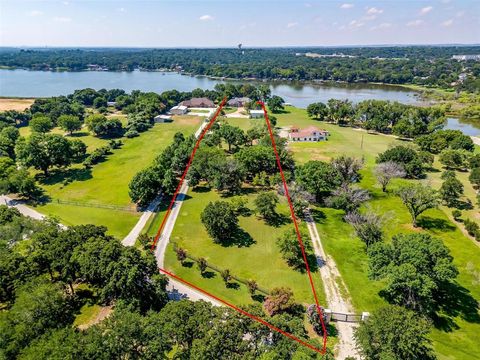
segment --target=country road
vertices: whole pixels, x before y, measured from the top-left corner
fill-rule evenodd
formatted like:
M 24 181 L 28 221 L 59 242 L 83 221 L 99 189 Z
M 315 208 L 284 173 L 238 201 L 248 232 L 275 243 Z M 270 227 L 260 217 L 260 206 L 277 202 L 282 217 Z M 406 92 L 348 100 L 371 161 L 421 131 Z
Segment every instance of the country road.
M 330 256 L 326 256 L 314 221 L 309 210 L 305 212 L 307 225 L 312 242 L 325 292 L 328 305 L 328 308 L 336 312 L 349 313 L 353 313 L 353 307 L 348 298 L 343 295 L 337 282 L 343 281 L 334 260 Z M 335 323 L 338 333 L 337 356 L 335 357 L 342 360 L 348 357 L 360 358 L 356 349 L 354 337 L 353 337 L 355 325 L 354 323 L 340 321 Z M 345 289 L 346 285 L 342 284 Z

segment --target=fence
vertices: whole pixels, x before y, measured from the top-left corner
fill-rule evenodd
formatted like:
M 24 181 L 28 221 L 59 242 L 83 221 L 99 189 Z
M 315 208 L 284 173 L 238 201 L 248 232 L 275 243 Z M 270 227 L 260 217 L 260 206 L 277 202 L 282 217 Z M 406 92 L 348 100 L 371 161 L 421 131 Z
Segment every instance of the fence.
M 62 204 L 83 207 L 98 208 L 115 210 L 136 213 L 137 209 L 133 207 L 127 206 L 122 206 L 107 204 L 90 203 L 84 202 L 73 201 L 57 199 L 53 201 L 59 204 Z
M 248 280 L 244 279 L 243 279 L 232 274 L 230 274 L 231 278 L 238 282 L 248 286 Z M 207 268 L 211 269 L 219 273 L 220 273 L 225 270 L 223 269 L 222 269 L 212 264 L 207 262 Z M 258 291 L 266 295 L 270 295 L 270 291 L 257 285 L 257 291 Z M 196 263 L 198 262 L 198 258 L 188 254 L 188 252 L 187 251 L 186 257 Z M 176 251 L 178 247 L 176 242 L 172 241 L 171 242 L 175 251 Z
M 362 321 L 362 315 L 360 314 L 354 314 L 342 313 L 332 312 L 331 315 L 331 320 L 333 321 L 352 322 L 358 322 Z

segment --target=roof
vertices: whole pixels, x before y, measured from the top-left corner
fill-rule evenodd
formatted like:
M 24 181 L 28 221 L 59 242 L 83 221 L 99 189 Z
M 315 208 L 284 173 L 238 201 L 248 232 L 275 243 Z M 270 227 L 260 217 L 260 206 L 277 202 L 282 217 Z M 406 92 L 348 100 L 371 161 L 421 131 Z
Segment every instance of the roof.
M 213 101 L 207 98 L 203 97 L 201 98 L 193 98 L 189 100 L 182 101 L 179 105 L 183 105 L 189 107 L 213 107 L 215 106 Z
M 298 130 L 298 128 L 291 128 L 296 130 L 294 132 L 290 132 L 289 135 L 292 138 L 301 138 L 315 136 L 314 133 L 319 133 L 324 135 L 329 133 L 328 132 L 328 131 L 321 129 L 318 128 L 314 126 L 310 126 L 304 129 Z
M 171 110 L 186 110 L 188 109 L 187 106 L 182 105 L 178 105 L 173 107 L 172 106 Z
M 240 103 L 242 104 L 244 103 L 251 102 L 251 99 L 247 97 L 235 97 L 231 99 L 227 102 L 228 105 L 232 105 Z
M 169 115 L 158 115 L 153 118 L 155 119 L 171 119 L 171 116 Z
M 253 114 L 262 114 L 265 112 L 262 110 L 250 110 L 250 113 Z

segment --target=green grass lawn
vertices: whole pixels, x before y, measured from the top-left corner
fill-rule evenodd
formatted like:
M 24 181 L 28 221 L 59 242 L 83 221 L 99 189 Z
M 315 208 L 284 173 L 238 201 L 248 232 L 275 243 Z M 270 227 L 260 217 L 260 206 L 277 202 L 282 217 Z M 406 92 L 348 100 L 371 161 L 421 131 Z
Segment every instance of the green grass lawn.
M 278 227 L 269 226 L 262 220 L 253 215 L 239 218 L 239 225 L 248 235 L 252 244 L 248 246 L 224 246 L 214 243 L 207 233 L 200 219 L 200 214 L 209 202 L 220 199 L 219 193 L 212 191 L 200 191 L 190 190 L 178 217 L 171 239 L 195 257 L 204 257 L 214 265 L 222 269 L 229 269 L 235 275 L 244 279 L 254 279 L 262 287 L 268 289 L 284 286 L 292 289 L 296 300 L 303 303 L 313 303 L 313 296 L 306 274 L 291 269 L 282 258 L 275 242 L 278 236 L 286 229 L 294 226 L 290 220 Z M 215 295 L 231 301 L 235 304 L 244 304 L 253 302 L 245 286 L 239 284 L 239 289 L 227 288 L 218 273 L 214 273 L 212 278 L 203 278 L 195 264 L 191 267 L 182 266 L 177 260 L 171 243 L 167 249 L 165 266 L 176 274 L 210 291 Z M 320 302 L 324 303 L 325 298 L 318 273 L 313 273 Z M 276 210 L 289 220 L 289 212 L 286 202 L 281 202 Z M 257 194 L 248 194 L 249 208 L 253 209 L 252 201 Z
M 385 228 L 386 237 L 390 239 L 395 233 L 421 231 L 412 227 L 410 217 L 399 198 L 393 195 L 393 191 L 403 180 L 394 181 L 390 186 L 391 190 L 388 194 L 384 194 L 375 182 L 373 171 L 374 161 L 377 154 L 386 149 L 393 143 L 402 143 L 392 137 L 372 134 L 308 119 L 305 110 L 288 108 L 289 113 L 276 115 L 278 120 L 278 126 L 288 126 L 295 125 L 301 127 L 315 125 L 330 131 L 331 135 L 328 141 L 316 143 L 297 143 L 289 145 L 296 161 L 303 162 L 314 159 L 325 160 L 343 154 L 365 159 L 365 167 L 362 171 L 363 178 L 360 185 L 370 190 L 372 198 L 368 203 L 373 211 L 387 214 L 388 218 Z M 452 210 L 442 207 L 425 212 L 419 219 L 424 230 L 441 239 L 449 249 L 459 270 L 458 283 L 465 295 L 458 306 L 458 314 L 451 317 L 455 328 L 449 332 L 434 327 L 431 336 L 439 359 L 467 359 L 480 358 L 480 348 L 476 339 L 480 330 L 480 324 L 469 318 L 469 310 L 475 312 L 475 308 L 465 306 L 473 299 L 480 300 L 480 283 L 478 277 L 480 270 L 480 250 L 472 240 L 466 237 L 444 212 Z M 378 294 L 383 282 L 369 280 L 367 275 L 368 267 L 368 259 L 362 242 L 355 236 L 351 227 L 342 220 L 342 212 L 337 210 L 321 208 L 315 211 L 317 226 L 326 251 L 333 257 L 346 284 L 356 311 L 371 311 L 386 303 Z M 440 172 L 428 173 L 428 179 L 434 187 L 440 187 Z M 466 195 L 470 198 L 474 195 L 473 190 L 466 185 L 467 173 L 456 174 L 466 186 Z M 473 209 L 470 213 L 478 216 L 478 209 Z
M 153 128 L 137 137 L 132 139 L 122 139 L 124 145 L 119 149 L 114 150 L 105 161 L 94 166 L 89 170 L 84 169 L 81 165 L 73 166 L 71 172 L 62 172 L 47 179 L 41 185 L 52 201 L 38 207 L 38 211 L 57 218 L 67 225 L 72 225 L 88 223 L 107 226 L 112 234 L 119 237 L 125 237 L 140 215 L 132 212 L 97 208 L 66 205 L 55 203 L 56 199 L 81 202 L 92 204 L 111 205 L 134 208 L 128 195 L 128 185 L 133 176 L 140 170 L 148 166 L 161 151 L 171 143 L 174 134 L 179 131 L 187 135 L 193 134 L 200 124 L 201 117 L 184 116 L 178 117 L 171 123 L 156 124 Z M 70 176 L 74 181 L 66 185 L 64 183 L 65 176 Z M 95 146 L 92 141 L 100 140 L 87 134 L 86 138 L 92 138 L 91 146 Z

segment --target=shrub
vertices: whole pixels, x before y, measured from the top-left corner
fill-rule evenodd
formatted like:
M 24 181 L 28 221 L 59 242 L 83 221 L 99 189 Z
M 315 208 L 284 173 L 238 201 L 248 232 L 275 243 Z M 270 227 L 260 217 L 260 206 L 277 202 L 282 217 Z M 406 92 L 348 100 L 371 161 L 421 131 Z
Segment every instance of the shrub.
M 475 222 L 471 220 L 465 218 L 464 223 L 465 228 L 469 235 L 473 236 L 478 242 L 480 239 L 480 229 L 479 225 Z
M 462 214 L 460 210 L 456 209 L 452 211 L 452 215 L 455 221 L 459 221 L 461 217 Z
M 139 135 L 139 133 L 135 130 L 129 130 L 125 133 L 125 137 L 130 138 L 138 137 Z

